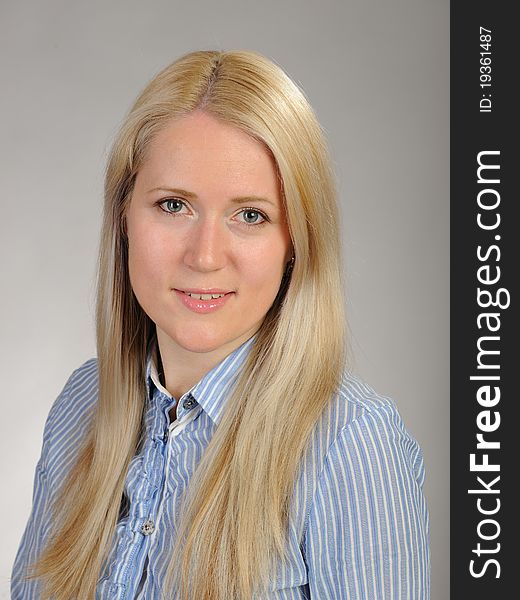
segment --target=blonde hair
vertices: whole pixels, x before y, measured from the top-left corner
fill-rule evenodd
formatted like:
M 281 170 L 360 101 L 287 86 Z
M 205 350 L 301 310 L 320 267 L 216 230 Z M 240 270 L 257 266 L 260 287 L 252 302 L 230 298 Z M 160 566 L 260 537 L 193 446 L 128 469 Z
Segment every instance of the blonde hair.
M 284 282 L 259 331 L 220 422 L 190 482 L 184 502 L 175 545 L 168 570 L 166 596 L 175 590 L 181 600 L 219 600 L 248 599 L 268 586 L 272 562 L 286 557 L 286 537 L 290 502 L 300 463 L 311 433 L 339 383 L 345 359 L 345 323 L 343 311 L 338 214 L 334 182 L 323 133 L 303 93 L 277 65 L 253 52 L 197 51 L 184 56 L 158 74 L 143 91 L 129 113 L 113 146 L 106 173 L 104 219 L 100 247 L 97 314 L 99 397 L 90 433 L 56 503 L 55 522 L 58 533 L 37 562 L 35 575 L 43 578 L 43 597 L 64 600 L 93 598 L 100 570 L 109 550 L 117 521 L 127 470 L 140 439 L 145 390 L 146 351 L 155 334 L 154 325 L 138 304 L 129 283 L 124 216 L 138 171 L 152 137 L 170 120 L 200 109 L 262 141 L 274 157 L 279 174 L 295 260 L 290 280 Z

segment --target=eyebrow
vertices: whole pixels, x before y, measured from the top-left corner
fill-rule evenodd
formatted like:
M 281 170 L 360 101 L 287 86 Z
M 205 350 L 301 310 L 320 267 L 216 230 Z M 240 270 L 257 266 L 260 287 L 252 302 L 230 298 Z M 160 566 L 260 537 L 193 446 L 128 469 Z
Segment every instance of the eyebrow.
M 263 197 L 252 195 L 246 195 L 248 196 L 235 197 L 230 200 L 233 204 L 239 204 L 252 202 L 253 203 L 257 203 L 257 202 L 269 204 L 275 208 L 277 208 L 277 206 L 273 201 Z M 183 196 L 190 199 L 198 199 L 197 195 L 191 192 L 178 188 L 163 187 L 161 186 L 156 188 L 151 189 L 148 193 L 156 192 L 159 191 L 166 192 L 178 195 Z

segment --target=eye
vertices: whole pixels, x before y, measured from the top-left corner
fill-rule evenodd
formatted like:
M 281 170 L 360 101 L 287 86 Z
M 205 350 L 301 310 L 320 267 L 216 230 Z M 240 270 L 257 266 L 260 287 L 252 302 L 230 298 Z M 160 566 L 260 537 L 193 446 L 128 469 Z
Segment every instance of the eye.
M 160 208 L 165 212 L 169 214 L 173 214 L 180 213 L 183 207 L 186 207 L 186 204 L 181 200 L 177 198 L 172 198 L 161 201 L 159 204 Z
M 249 226 L 252 226 L 264 224 L 269 221 L 266 215 L 256 209 L 250 208 L 244 208 L 239 214 L 243 216 L 243 223 Z

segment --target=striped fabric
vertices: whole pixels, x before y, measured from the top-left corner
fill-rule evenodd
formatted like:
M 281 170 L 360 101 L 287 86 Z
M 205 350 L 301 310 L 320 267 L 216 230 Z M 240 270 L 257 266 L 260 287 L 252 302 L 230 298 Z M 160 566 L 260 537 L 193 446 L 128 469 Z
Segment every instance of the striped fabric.
M 289 560 L 273 570 L 268 600 L 294 600 L 308 598 L 319 600 L 428 600 L 429 592 L 428 512 L 423 494 L 424 470 L 422 454 L 417 443 L 406 430 L 394 404 L 345 371 L 341 385 L 315 429 L 295 485 L 289 531 Z M 152 356 L 147 363 L 148 402 L 145 414 L 146 438 L 130 465 L 126 483 L 126 492 L 112 546 L 98 582 L 96 597 L 101 600 L 161 600 L 166 566 L 173 544 L 180 500 L 194 470 L 219 423 L 230 388 L 252 344 L 253 337 L 228 356 L 178 401 L 177 420 L 170 424 L 168 414 L 176 402 L 159 382 Z M 32 511 L 15 560 L 11 590 L 13 600 L 35 600 L 40 597 L 38 581 L 24 581 L 24 571 L 44 546 L 52 526 L 49 510 L 61 482 L 74 461 L 75 451 L 87 428 L 97 396 L 97 363 L 93 358 L 73 373 L 52 408 L 45 427 L 42 454 L 36 469 Z

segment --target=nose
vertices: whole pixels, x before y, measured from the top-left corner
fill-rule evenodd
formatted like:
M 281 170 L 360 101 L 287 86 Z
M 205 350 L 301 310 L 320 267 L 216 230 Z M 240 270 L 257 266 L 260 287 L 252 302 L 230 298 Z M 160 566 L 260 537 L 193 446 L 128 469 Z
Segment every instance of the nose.
M 202 218 L 197 224 L 192 227 L 189 235 L 186 239 L 186 244 L 184 256 L 184 263 L 193 270 L 204 272 L 209 272 L 221 269 L 227 264 L 228 243 L 224 223 L 219 222 L 218 218 Z

